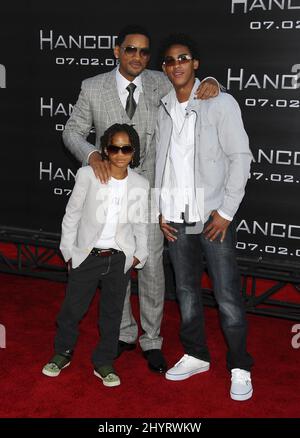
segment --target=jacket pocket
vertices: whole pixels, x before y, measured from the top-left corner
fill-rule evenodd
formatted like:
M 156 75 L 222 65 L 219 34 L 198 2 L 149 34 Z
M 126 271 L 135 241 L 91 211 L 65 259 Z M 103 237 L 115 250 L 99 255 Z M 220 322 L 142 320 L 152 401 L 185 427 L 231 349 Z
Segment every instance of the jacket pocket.
M 218 134 L 215 126 L 208 124 L 202 124 L 199 131 L 197 135 L 197 143 L 199 146 L 199 154 L 204 158 L 202 159 L 207 159 L 211 161 L 218 161 L 222 157 L 223 153 L 219 143 Z

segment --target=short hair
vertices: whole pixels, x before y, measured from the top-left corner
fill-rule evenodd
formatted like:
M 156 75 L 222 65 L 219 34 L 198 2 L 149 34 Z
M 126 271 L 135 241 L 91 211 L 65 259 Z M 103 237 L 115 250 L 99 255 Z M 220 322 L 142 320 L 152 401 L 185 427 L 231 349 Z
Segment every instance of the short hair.
M 182 33 L 178 33 L 176 34 L 172 34 L 168 36 L 161 42 L 159 52 L 159 62 L 160 68 L 162 64 L 165 56 L 166 51 L 172 46 L 177 45 L 181 45 L 186 46 L 189 50 L 193 58 L 193 59 L 198 60 L 200 59 L 200 54 L 198 45 L 195 40 L 192 39 L 189 35 Z
M 139 136 L 135 129 L 131 126 L 127 124 L 118 124 L 116 123 L 108 128 L 104 133 L 100 139 L 100 152 L 103 160 L 108 160 L 108 156 L 105 151 L 105 149 L 111 142 L 112 138 L 116 133 L 125 132 L 128 136 L 131 144 L 134 148 L 134 153 L 132 162 L 130 164 L 130 168 L 138 167 L 140 162 L 140 143 Z
M 138 34 L 143 35 L 147 37 L 149 41 L 149 48 L 151 45 L 151 40 L 150 35 L 147 30 L 143 27 L 138 25 L 129 25 L 125 27 L 120 31 L 116 40 L 116 44 L 117 46 L 121 46 L 125 39 L 127 35 L 136 34 Z

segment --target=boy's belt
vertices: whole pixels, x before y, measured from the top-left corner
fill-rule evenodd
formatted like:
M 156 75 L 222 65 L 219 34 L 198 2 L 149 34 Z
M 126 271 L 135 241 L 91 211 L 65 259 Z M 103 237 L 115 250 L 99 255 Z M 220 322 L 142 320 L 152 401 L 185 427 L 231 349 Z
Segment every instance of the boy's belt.
M 117 253 L 119 253 L 123 252 L 113 248 L 105 249 L 93 248 L 90 253 L 92 255 L 96 256 L 105 257 L 110 256 Z

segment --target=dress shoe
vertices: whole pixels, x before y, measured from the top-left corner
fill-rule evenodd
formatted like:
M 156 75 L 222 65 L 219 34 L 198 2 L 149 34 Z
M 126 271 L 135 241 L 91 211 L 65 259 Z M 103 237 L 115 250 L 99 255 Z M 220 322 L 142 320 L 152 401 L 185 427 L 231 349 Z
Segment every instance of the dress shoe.
M 151 349 L 143 352 L 143 354 L 145 358 L 148 362 L 148 366 L 151 371 L 159 373 L 165 373 L 167 369 L 167 364 L 160 349 Z
M 120 340 L 118 342 L 118 346 L 116 358 L 118 358 L 123 352 L 127 351 L 131 351 L 135 349 L 136 348 L 136 344 L 134 343 L 128 343 L 124 341 Z

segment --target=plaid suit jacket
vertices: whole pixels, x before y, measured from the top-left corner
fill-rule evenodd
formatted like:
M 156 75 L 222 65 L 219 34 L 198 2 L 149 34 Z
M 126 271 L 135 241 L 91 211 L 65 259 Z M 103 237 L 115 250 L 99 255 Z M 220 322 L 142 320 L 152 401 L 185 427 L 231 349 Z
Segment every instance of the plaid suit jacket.
M 144 70 L 141 74 L 143 93 L 140 94 L 139 101 L 133 119 L 129 119 L 120 101 L 117 88 L 116 77 L 116 69 L 107 73 L 101 74 L 83 81 L 80 94 L 71 116 L 67 122 L 63 135 L 63 139 L 66 146 L 76 157 L 83 165 L 87 164 L 87 158 L 90 152 L 99 149 L 100 139 L 106 129 L 114 123 L 126 123 L 134 125 L 140 137 L 141 143 L 141 163 L 137 171 L 147 178 L 153 187 L 154 182 L 155 154 L 154 134 L 157 120 L 158 108 L 160 104 L 160 99 L 170 91 L 171 87 L 170 83 L 163 73 L 150 70 Z M 90 132 L 94 126 L 96 136 L 95 145 L 91 144 L 87 139 Z

